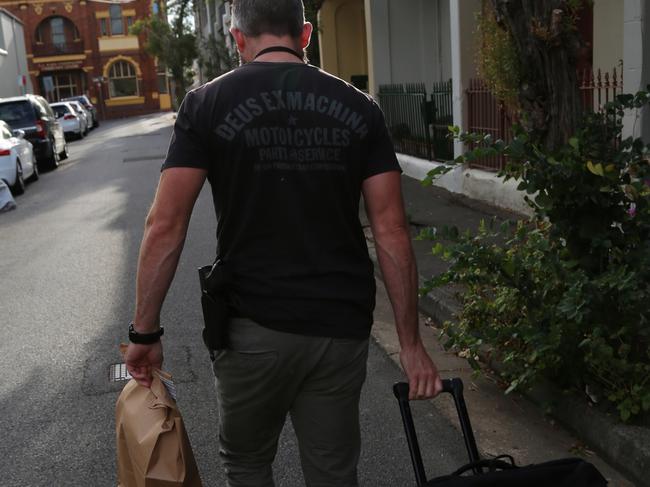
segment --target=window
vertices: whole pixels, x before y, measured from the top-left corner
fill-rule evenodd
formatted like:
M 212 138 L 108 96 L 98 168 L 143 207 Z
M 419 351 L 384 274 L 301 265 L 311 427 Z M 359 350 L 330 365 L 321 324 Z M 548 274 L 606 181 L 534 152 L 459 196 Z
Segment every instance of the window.
M 127 26 L 127 31 L 133 24 L 133 18 L 132 16 L 128 16 L 127 18 L 126 16 Z
M 107 20 L 106 18 L 102 18 L 101 20 L 100 18 L 100 35 L 103 36 L 108 36 L 108 25 Z
M 78 93 L 78 75 L 75 73 L 64 73 L 54 74 L 48 76 L 44 76 L 42 79 L 44 90 L 49 101 L 52 102 L 60 100 L 64 98 L 72 96 Z M 49 106 L 43 98 L 43 104 L 45 112 L 47 113 Z M 46 82 L 45 78 L 50 78 Z
M 12 127 L 16 128 L 34 125 L 35 113 L 29 101 L 20 101 L 12 102 L 4 102 L 0 103 L 0 119 L 3 120 Z
M 56 106 L 52 106 L 52 108 L 54 112 L 57 119 L 64 117 L 66 114 L 70 113 L 70 111 L 67 105 L 54 105 Z
M 13 136 L 10 130 L 7 129 L 4 125 L 0 125 L 0 138 L 9 139 L 13 137 Z
M 162 73 L 158 73 L 157 75 L 158 87 L 158 92 L 162 94 L 167 94 L 168 92 L 167 81 L 167 77 L 165 73 L 164 72 Z
M 135 69 L 131 63 L 124 61 L 118 61 L 112 65 L 109 71 L 109 93 L 111 98 L 115 97 L 136 96 L 138 95 L 138 87 Z
M 121 5 L 112 4 L 109 8 L 110 22 L 111 35 L 124 35 L 124 28 L 123 23 Z
M 62 17 L 55 17 L 50 20 L 50 24 L 51 36 L 52 44 L 57 47 L 65 47 L 66 39 L 65 37 L 64 20 Z

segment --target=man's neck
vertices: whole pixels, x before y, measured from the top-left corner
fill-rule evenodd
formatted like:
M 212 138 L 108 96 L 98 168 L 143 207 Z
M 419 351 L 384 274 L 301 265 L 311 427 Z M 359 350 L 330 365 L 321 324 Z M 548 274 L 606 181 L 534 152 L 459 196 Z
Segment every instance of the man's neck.
M 254 51 L 253 57 L 267 48 L 280 46 L 288 48 L 300 53 L 302 51 L 296 45 L 296 41 L 288 36 L 279 37 L 263 34 L 255 44 L 253 51 Z M 265 53 L 250 61 L 273 62 L 281 62 L 298 63 L 303 62 L 290 52 L 277 51 Z

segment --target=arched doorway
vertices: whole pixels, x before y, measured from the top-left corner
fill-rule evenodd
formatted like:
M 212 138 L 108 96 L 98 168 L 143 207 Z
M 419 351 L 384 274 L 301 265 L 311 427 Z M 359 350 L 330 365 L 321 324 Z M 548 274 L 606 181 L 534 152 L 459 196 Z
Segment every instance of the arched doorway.
M 368 65 L 368 55 L 364 4 L 363 0 L 325 0 L 319 12 L 319 30 L 321 53 L 321 62 L 323 69 L 363 89 L 367 89 Z

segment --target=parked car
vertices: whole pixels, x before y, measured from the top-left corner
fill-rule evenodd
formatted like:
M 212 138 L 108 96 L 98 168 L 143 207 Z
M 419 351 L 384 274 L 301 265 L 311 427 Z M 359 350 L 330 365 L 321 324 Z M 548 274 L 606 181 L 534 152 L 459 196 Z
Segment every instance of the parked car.
M 86 134 L 90 131 L 92 127 L 94 122 L 93 123 L 92 113 L 85 108 L 80 102 L 76 101 L 70 101 L 66 103 L 70 103 L 72 105 L 76 112 L 84 118 L 87 127 Z
M 62 127 L 66 138 L 70 138 L 74 137 L 80 139 L 84 137 L 88 132 L 88 123 L 86 115 L 84 113 L 80 113 L 72 104 L 72 102 L 58 102 L 50 105 Z
M 18 130 L 13 133 L 8 124 L 0 119 L 0 179 L 4 181 L 11 190 L 14 195 L 20 195 L 25 191 L 25 180 L 36 181 L 39 177 L 38 169 L 34 158 L 32 144 L 24 138 L 24 131 Z
M 96 107 L 92 104 L 89 98 L 85 95 L 79 95 L 77 96 L 69 97 L 61 99 L 61 101 L 77 101 L 80 103 L 91 113 L 93 122 L 90 128 L 98 127 L 99 123 L 97 111 Z
M 13 130 L 22 130 L 26 139 L 32 143 L 34 153 L 40 169 L 54 169 L 58 167 L 59 161 L 68 157 L 68 149 L 63 130 L 48 102 L 42 97 L 35 95 L 25 95 L 23 96 L 0 99 L 0 120 L 4 120 Z

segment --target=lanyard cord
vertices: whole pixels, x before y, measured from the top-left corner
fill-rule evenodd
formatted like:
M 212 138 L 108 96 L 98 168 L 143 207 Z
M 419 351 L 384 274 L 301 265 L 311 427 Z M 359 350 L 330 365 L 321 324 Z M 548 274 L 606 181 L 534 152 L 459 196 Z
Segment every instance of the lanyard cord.
M 261 51 L 255 56 L 254 60 L 263 55 L 272 52 L 284 52 L 292 54 L 298 58 L 304 63 L 304 56 L 299 52 L 288 47 L 282 46 L 272 46 L 267 48 L 266 48 Z

